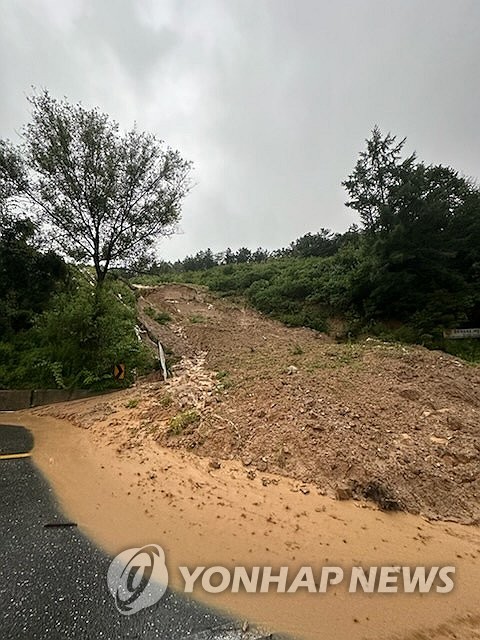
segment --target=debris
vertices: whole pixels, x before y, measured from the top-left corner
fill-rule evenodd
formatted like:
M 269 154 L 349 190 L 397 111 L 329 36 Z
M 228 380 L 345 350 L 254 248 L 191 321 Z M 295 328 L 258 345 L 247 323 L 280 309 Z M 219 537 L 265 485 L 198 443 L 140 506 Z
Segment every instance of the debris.
M 335 489 L 335 496 L 337 500 L 342 501 L 351 500 L 353 497 L 353 493 L 351 487 L 345 484 L 339 484 Z

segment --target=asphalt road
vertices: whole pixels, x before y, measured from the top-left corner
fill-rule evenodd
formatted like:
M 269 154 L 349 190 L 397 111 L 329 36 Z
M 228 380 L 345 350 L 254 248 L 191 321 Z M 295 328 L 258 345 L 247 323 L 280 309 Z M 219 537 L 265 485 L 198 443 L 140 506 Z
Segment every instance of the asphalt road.
M 94 546 L 76 527 L 53 527 L 44 525 L 67 523 L 56 504 L 51 488 L 29 458 L 5 458 L 5 455 L 30 451 L 33 446 L 32 434 L 21 427 L 0 425 L 0 639 L 5 640 L 47 640 L 66 639 L 97 640 L 144 639 L 182 640 L 266 640 L 266 637 L 254 632 L 243 633 L 239 623 L 169 590 L 158 603 L 133 615 L 125 616 L 118 612 L 107 586 L 106 577 L 111 559 Z

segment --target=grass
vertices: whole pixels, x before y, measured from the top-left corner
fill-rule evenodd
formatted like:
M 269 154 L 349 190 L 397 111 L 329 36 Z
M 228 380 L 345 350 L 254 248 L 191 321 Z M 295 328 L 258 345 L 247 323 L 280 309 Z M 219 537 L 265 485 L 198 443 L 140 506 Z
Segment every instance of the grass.
M 150 306 L 145 309 L 145 313 L 156 322 L 159 324 L 164 325 L 171 321 L 172 319 L 168 313 L 159 311 Z
M 189 321 L 194 324 L 204 323 L 207 322 L 206 318 L 202 316 L 197 314 L 194 314 L 189 317 Z
M 186 428 L 198 424 L 200 421 L 200 417 L 199 413 L 194 410 L 190 410 L 179 413 L 170 420 L 169 425 L 167 432 L 170 435 L 180 435 L 184 432 Z
M 172 405 L 173 401 L 172 397 L 171 396 L 167 394 L 160 399 L 160 405 L 165 408 L 167 408 Z
M 140 401 L 138 398 L 129 399 L 125 406 L 130 409 L 135 408 L 137 407 Z
M 216 376 L 218 381 L 217 388 L 219 390 L 225 390 L 231 387 L 233 384 L 232 380 L 229 377 L 229 372 L 225 370 L 220 370 L 222 371 L 217 372 Z
M 329 350 L 325 351 L 321 358 L 310 362 L 305 365 L 306 370 L 312 372 L 318 369 L 337 369 L 343 367 L 349 367 L 357 369 L 362 367 L 362 358 L 364 351 L 361 345 L 355 344 L 350 344 L 346 345 L 338 345 L 335 350 Z

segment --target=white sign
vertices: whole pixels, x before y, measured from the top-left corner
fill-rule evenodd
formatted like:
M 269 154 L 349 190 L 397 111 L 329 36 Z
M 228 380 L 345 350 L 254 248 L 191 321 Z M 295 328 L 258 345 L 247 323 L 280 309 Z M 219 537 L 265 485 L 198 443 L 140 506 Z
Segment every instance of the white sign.
M 453 329 L 449 331 L 444 332 L 444 338 L 457 339 L 480 338 L 480 328 L 466 328 L 464 329 Z

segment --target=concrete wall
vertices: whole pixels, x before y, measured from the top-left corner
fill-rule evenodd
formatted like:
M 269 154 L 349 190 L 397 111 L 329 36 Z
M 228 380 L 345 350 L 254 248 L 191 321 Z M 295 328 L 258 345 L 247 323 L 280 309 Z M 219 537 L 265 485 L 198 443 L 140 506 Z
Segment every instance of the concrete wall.
M 31 407 L 33 391 L 29 390 L 0 390 L 0 411 L 14 410 L 18 410 Z
M 12 411 L 56 403 L 86 398 L 102 394 L 86 390 L 73 390 L 48 389 L 44 390 L 0 390 L 0 411 Z

